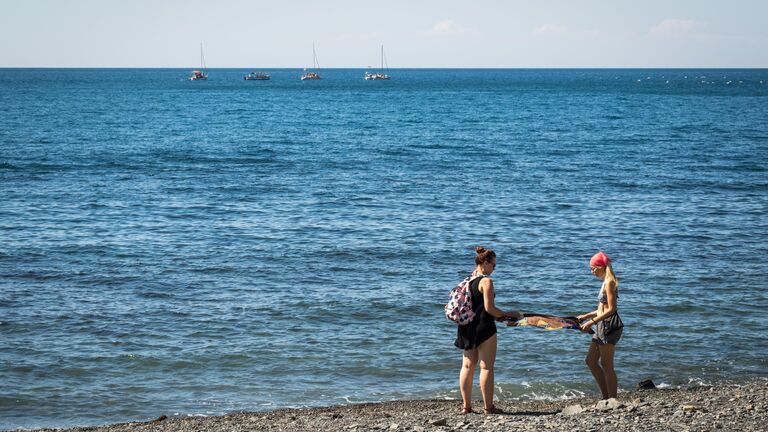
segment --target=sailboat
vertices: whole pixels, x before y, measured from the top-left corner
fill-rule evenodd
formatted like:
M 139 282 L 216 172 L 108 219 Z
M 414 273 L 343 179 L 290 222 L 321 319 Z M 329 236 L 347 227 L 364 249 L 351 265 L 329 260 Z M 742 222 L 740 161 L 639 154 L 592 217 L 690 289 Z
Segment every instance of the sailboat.
M 381 68 L 379 73 L 373 73 L 366 71 L 364 77 L 365 80 L 388 80 L 390 79 L 389 75 L 385 73 L 385 67 L 386 62 L 384 53 L 383 44 L 381 47 Z M 387 65 L 386 70 L 388 73 L 388 67 Z
M 244 76 L 244 80 L 270 80 L 271 77 L 268 73 L 260 71 L 253 71 L 248 74 Z
M 313 45 L 313 69 L 318 72 L 313 71 L 309 71 L 305 68 L 301 78 L 302 81 L 307 80 L 320 80 L 321 78 L 320 73 L 319 75 L 320 70 L 319 63 L 317 59 L 314 42 Z
M 192 70 L 189 76 L 189 80 L 193 81 L 200 80 L 208 80 L 208 74 L 207 67 L 205 63 L 203 52 L 203 47 L 201 42 L 200 46 L 201 66 L 200 70 Z

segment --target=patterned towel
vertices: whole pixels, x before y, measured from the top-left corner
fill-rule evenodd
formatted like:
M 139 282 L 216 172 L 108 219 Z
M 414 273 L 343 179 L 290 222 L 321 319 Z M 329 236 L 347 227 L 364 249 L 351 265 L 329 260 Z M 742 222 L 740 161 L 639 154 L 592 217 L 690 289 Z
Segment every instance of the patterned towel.
M 572 316 L 565 317 L 541 314 L 524 314 L 523 318 L 516 320 L 509 318 L 500 319 L 502 321 L 506 321 L 508 326 L 515 326 L 519 327 L 526 326 L 532 326 L 548 330 L 571 329 L 579 330 L 580 328 L 579 322 L 577 318 Z

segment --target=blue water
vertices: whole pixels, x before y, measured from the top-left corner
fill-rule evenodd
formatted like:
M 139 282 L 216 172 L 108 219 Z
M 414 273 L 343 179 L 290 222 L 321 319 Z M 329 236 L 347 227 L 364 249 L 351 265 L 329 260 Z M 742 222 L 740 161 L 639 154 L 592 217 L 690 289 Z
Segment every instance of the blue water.
M 0 70 L 0 428 L 92 424 L 153 418 L 161 414 L 192 415 L 410 398 L 456 398 L 461 353 L 452 346 L 456 328 L 441 315 L 448 291 L 473 267 L 473 245 L 482 244 L 497 251 L 497 304 L 505 309 L 564 314 L 592 311 L 600 284 L 589 272 L 588 257 L 601 248 L 612 256 L 621 281 L 619 307 L 627 327 L 615 354 L 621 388 L 630 389 L 642 378 L 670 385 L 768 376 L 764 313 L 768 300 L 768 70 L 391 70 L 392 81 L 365 82 L 361 70 L 326 70 L 322 81 L 300 83 L 298 70 L 272 70 L 271 82 L 243 82 L 244 70 L 211 70 L 209 82 L 187 82 L 185 70 Z M 597 392 L 583 360 L 590 340 L 579 332 L 500 327 L 496 377 L 498 398 L 559 398 Z

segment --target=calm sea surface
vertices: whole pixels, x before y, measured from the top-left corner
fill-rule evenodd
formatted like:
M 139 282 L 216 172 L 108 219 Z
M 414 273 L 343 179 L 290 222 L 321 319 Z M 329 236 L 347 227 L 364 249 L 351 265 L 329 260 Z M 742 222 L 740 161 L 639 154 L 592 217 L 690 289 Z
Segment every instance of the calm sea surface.
M 497 303 L 503 308 L 565 315 L 593 310 L 600 284 L 589 272 L 588 258 L 600 248 L 613 257 L 621 280 L 619 308 L 627 327 L 615 355 L 621 388 L 628 389 L 644 377 L 669 386 L 768 376 L 768 343 L 765 331 L 768 282 L 768 70 L 391 70 L 392 81 L 365 82 L 361 70 L 326 70 L 322 82 L 299 82 L 299 70 L 272 70 L 271 82 L 243 82 L 244 70 L 211 70 L 209 82 L 187 82 L 185 70 L 0 70 L 0 428 L 86 424 L 148 419 L 164 414 L 205 415 L 235 411 L 413 398 L 456 398 L 461 352 L 452 346 L 456 328 L 441 314 L 449 289 L 473 267 L 473 245 L 482 244 L 498 251 Z M 559 398 L 597 392 L 583 360 L 590 339 L 579 332 L 500 327 L 496 381 L 498 398 Z

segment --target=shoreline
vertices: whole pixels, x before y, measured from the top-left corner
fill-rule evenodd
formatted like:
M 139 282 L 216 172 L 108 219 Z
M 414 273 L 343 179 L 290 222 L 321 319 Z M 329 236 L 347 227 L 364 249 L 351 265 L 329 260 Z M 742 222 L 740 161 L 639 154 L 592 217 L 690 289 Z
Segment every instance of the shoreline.
M 207 417 L 161 417 L 153 421 L 48 429 L 32 429 L 39 432 L 83 432 L 166 431 L 171 432 L 216 431 L 375 431 L 461 431 L 468 430 L 497 431 L 542 430 L 580 432 L 611 431 L 653 431 L 657 430 L 710 431 L 723 430 L 764 431 L 768 422 L 768 379 L 753 379 L 743 384 L 729 384 L 668 389 L 637 390 L 620 393 L 614 403 L 598 402 L 598 397 L 584 397 L 554 401 L 498 401 L 496 406 L 506 411 L 504 415 L 484 415 L 481 410 L 482 402 L 476 399 L 473 404 L 478 414 L 460 415 L 461 402 L 457 400 L 412 400 L 335 406 L 320 408 L 281 409 L 264 412 L 243 412 Z

